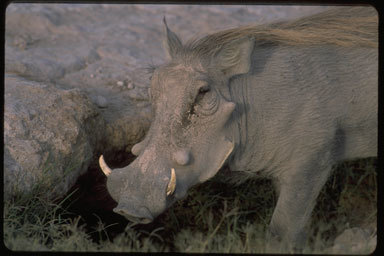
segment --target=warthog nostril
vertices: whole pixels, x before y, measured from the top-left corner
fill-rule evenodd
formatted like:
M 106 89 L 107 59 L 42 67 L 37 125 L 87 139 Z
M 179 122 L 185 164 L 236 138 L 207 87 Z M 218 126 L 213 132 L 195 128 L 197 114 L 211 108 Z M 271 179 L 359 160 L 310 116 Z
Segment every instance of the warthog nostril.
M 184 150 L 179 150 L 174 153 L 173 158 L 176 163 L 183 166 L 188 164 L 190 160 L 190 152 L 186 150 L 182 149 Z

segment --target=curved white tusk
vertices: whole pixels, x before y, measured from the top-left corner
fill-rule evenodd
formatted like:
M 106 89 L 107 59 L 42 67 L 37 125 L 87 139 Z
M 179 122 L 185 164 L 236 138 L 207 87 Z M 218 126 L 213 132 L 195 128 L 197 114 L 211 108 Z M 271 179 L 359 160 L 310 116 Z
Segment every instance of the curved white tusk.
M 171 168 L 171 178 L 168 184 L 166 193 L 167 195 L 168 196 L 173 194 L 175 190 L 176 186 L 176 178 L 175 169 L 173 168 Z
M 104 160 L 104 158 L 102 154 L 99 159 L 99 164 L 103 172 L 106 176 L 109 176 L 110 175 L 112 171 L 107 165 Z

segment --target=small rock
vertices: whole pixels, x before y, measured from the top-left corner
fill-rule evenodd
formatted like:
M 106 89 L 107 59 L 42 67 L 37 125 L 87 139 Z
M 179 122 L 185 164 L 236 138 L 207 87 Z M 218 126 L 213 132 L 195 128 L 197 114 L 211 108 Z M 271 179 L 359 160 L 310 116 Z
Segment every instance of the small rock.
M 106 99 L 104 97 L 99 95 L 100 96 L 97 96 L 96 100 L 95 104 L 96 103 L 98 107 L 102 108 L 106 108 L 108 104 Z
M 134 83 L 131 81 L 129 81 L 127 85 L 128 90 L 129 89 L 133 89 L 134 87 Z
M 117 81 L 117 86 L 121 87 L 122 86 L 124 85 L 124 82 L 122 81 Z
M 90 74 L 90 77 L 93 78 L 94 78 L 94 74 Z
M 356 228 L 351 228 L 347 229 L 342 233 L 335 239 L 333 247 L 329 248 L 329 252 L 334 253 L 338 253 L 347 254 L 351 253 L 355 254 L 368 253 L 374 250 L 376 243 L 376 235 L 364 229 L 354 227 Z

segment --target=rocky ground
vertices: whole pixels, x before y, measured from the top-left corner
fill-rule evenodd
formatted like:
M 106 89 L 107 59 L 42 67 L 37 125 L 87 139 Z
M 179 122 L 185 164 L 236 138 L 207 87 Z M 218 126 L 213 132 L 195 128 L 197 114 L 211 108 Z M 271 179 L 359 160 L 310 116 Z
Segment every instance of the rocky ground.
M 161 5 L 60 4 L 10 4 L 6 9 L 5 56 L 4 181 L 6 198 L 12 196 L 15 191 L 27 192 L 33 183 L 47 175 L 52 176 L 51 185 L 55 184 L 59 195 L 65 194 L 75 183 L 78 177 L 86 172 L 100 154 L 106 155 L 106 161 L 118 163 L 118 156 L 126 156 L 133 144 L 137 143 L 144 135 L 151 121 L 150 105 L 148 98 L 149 74 L 145 71 L 148 65 L 161 63 L 166 59 L 162 47 L 163 26 L 162 20 L 165 16 L 169 27 L 184 40 L 219 30 L 247 24 L 259 24 L 275 20 L 288 19 L 319 12 L 328 8 L 324 6 L 285 6 Z
M 279 6 L 240 6 L 164 5 L 52 4 L 11 4 L 6 8 L 5 67 L 5 183 L 11 191 L 15 186 L 14 179 L 23 184 L 30 184 L 42 171 L 47 163 L 48 155 L 55 160 L 55 177 L 63 176 L 64 168 L 72 161 L 75 166 L 70 181 L 64 182 L 62 191 L 67 191 L 79 175 L 85 172 L 91 162 L 101 153 L 106 154 L 107 161 L 112 161 L 117 152 L 129 152 L 131 147 L 143 137 L 151 119 L 147 90 L 149 83 L 149 76 L 145 69 L 148 65 L 162 63 L 165 57 L 162 47 L 163 26 L 162 20 L 165 16 L 170 27 L 184 39 L 231 27 L 252 23 L 261 23 L 274 20 L 301 16 L 321 11 L 327 7 Z M 21 185 L 17 188 L 23 189 L 27 186 Z

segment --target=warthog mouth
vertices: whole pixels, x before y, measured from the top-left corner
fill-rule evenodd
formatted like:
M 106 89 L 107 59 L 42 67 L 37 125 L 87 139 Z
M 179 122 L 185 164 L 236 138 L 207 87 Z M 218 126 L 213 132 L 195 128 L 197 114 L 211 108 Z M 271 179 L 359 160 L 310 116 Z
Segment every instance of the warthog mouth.
M 119 207 L 119 206 L 112 210 L 115 212 L 123 216 L 127 219 L 132 222 L 143 224 L 147 224 L 152 222 L 154 219 L 149 210 L 145 207 L 141 207 L 138 212 L 138 214 L 133 214 L 128 211 L 128 210 Z

